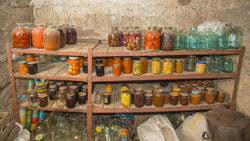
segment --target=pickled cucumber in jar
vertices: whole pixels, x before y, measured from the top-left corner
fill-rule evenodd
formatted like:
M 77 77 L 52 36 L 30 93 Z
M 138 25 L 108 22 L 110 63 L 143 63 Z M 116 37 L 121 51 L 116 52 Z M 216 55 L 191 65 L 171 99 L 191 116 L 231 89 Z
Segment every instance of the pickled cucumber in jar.
M 142 61 L 138 60 L 137 60 L 135 62 L 134 60 L 133 67 L 133 75 L 142 75 Z

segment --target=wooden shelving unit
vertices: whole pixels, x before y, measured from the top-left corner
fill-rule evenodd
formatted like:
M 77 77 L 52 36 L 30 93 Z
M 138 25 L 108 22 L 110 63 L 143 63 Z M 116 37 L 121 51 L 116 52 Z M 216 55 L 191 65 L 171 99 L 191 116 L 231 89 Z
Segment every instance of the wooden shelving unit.
M 194 51 L 166 51 L 148 52 L 144 50 L 136 51 L 129 51 L 124 47 L 109 47 L 106 43 L 96 42 L 79 42 L 75 45 L 67 45 L 63 48 L 57 51 L 49 51 L 42 49 L 28 48 L 30 49 L 23 49 L 11 48 L 9 44 L 6 44 L 9 67 L 10 79 L 11 81 L 14 112 L 16 121 L 20 123 L 19 113 L 19 109 L 31 109 L 49 111 L 76 112 L 87 114 L 87 124 L 89 141 L 92 139 L 92 113 L 151 113 L 175 111 L 205 110 L 230 107 L 231 109 L 235 109 L 235 99 L 237 90 L 244 51 L 246 47 L 241 47 L 241 49 L 225 50 Z M 115 100 L 111 105 L 99 107 L 94 105 L 92 102 L 92 83 L 95 82 L 136 81 L 155 80 L 167 80 L 190 79 L 223 79 L 225 78 L 234 79 L 233 92 L 229 101 L 222 103 L 209 104 L 203 103 L 199 105 L 192 105 L 184 106 L 178 105 L 176 106 L 168 105 L 158 108 L 151 106 L 137 108 L 132 105 L 130 108 L 122 108 L 119 101 L 120 97 L 113 94 Z M 234 73 L 206 74 L 184 73 L 180 74 L 164 75 L 163 74 L 155 75 L 149 73 L 139 76 L 134 76 L 131 74 L 114 77 L 111 72 L 102 77 L 97 77 L 92 71 L 92 59 L 95 57 L 115 57 L 128 56 L 135 57 L 144 56 L 149 57 L 158 56 L 165 57 L 186 56 L 188 55 L 239 55 L 238 62 L 237 71 Z M 54 102 L 50 101 L 48 107 L 39 107 L 35 108 L 29 107 L 26 99 L 20 103 L 18 103 L 15 84 L 15 78 L 42 78 L 52 80 L 77 81 L 86 82 L 88 83 L 88 101 L 86 105 L 78 105 L 72 109 L 64 108 L 66 107 L 60 108 L 56 107 Z M 12 53 L 39 54 L 73 56 L 88 57 L 88 74 L 81 73 L 78 75 L 73 76 L 66 73 L 66 63 L 53 63 L 48 66 L 38 65 L 39 73 L 34 75 L 24 74 L 20 74 L 13 70 Z

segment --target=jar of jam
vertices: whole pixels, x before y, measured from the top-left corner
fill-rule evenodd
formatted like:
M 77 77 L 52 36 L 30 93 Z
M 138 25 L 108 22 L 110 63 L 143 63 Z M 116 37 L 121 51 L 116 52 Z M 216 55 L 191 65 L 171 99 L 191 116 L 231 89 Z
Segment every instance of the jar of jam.
M 134 88 L 130 88 L 129 90 L 131 97 L 131 104 L 134 104 L 134 97 L 135 89 Z
M 25 61 L 30 62 L 36 61 L 35 57 L 32 55 L 28 55 L 30 54 L 26 55 L 25 56 Z
M 184 106 L 187 106 L 188 104 L 188 94 L 186 93 L 181 93 L 180 96 L 180 104 Z
M 65 38 L 65 33 L 62 27 L 64 25 L 57 25 L 56 27 L 60 34 L 60 48 L 64 47 L 66 43 Z
M 146 106 L 151 106 L 152 105 L 152 101 L 153 95 L 151 93 L 147 93 L 144 95 L 145 99 L 144 97 L 145 101 L 146 102 L 144 102 Z
M 204 101 L 205 99 L 205 88 L 200 86 L 198 88 L 197 86 L 197 91 L 198 89 L 201 95 L 201 101 Z
M 20 74 L 27 74 L 28 72 L 28 68 L 27 61 L 19 61 L 18 64 L 18 69 Z
M 174 50 L 175 46 L 175 42 L 176 36 L 172 29 L 168 28 L 169 29 L 165 28 L 164 28 L 163 32 L 161 34 L 161 45 L 160 43 L 161 50 L 167 51 L 171 51 Z
M 29 48 L 31 45 L 31 36 L 29 31 L 25 28 L 24 29 L 24 24 L 18 23 L 17 22 L 18 27 L 14 29 L 12 33 L 13 45 L 16 48 Z
M 102 58 L 102 62 L 103 62 L 105 68 L 108 64 L 108 59 L 106 58 Z
M 80 66 L 79 57 L 69 57 L 69 58 L 67 62 L 67 70 L 68 74 L 72 75 L 76 75 L 79 74 L 80 70 Z
M 161 72 L 161 63 L 160 58 L 152 58 L 151 66 L 151 70 L 153 74 L 160 74 Z
M 192 90 L 191 98 L 190 102 L 191 100 L 191 104 L 197 105 L 200 104 L 201 95 L 200 94 L 199 90 Z
M 38 96 L 39 104 L 40 107 L 46 107 L 48 104 L 48 99 L 47 94 L 43 93 L 44 94 L 41 94 Z
M 142 87 L 137 87 L 135 88 L 134 99 L 134 105 L 137 107 L 142 107 L 144 104 L 144 93 Z
M 173 70 L 173 63 L 172 59 L 165 58 L 163 62 L 163 71 L 162 69 L 163 73 L 164 74 L 172 74 Z
M 191 84 L 185 84 L 185 85 L 187 89 L 187 93 L 190 94 L 191 94 Z
M 82 105 L 86 104 L 86 101 L 87 97 L 86 99 L 87 96 L 85 92 L 81 92 L 79 93 L 78 94 L 78 102 L 81 106 Z
M 218 90 L 217 97 L 217 102 L 223 103 L 225 98 L 225 92 L 221 90 L 219 92 Z
M 136 60 L 135 60 L 133 64 L 133 75 L 142 75 L 142 61 Z
M 56 26 L 51 25 L 46 29 L 45 30 L 43 34 L 43 43 L 44 49 L 49 50 L 58 50 L 60 47 L 60 34 L 58 30 L 57 31 Z
M 174 69 L 175 73 L 182 73 L 183 71 L 183 60 L 181 59 L 176 59 L 175 62 L 175 71 Z
M 108 59 L 108 66 L 112 66 L 113 64 L 113 58 L 111 57 L 109 58 Z
M 36 88 L 35 89 L 38 95 L 42 93 L 47 93 L 47 87 L 44 82 L 40 82 L 36 84 Z
M 205 61 L 197 61 L 195 69 L 197 75 L 198 74 L 205 74 L 205 71 L 206 65 Z
M 153 94 L 153 105 L 157 107 L 162 107 L 164 103 L 164 99 L 163 96 L 164 98 L 163 91 L 162 89 L 156 89 Z
M 39 103 L 38 99 L 38 95 L 36 91 L 35 90 L 31 90 L 30 92 L 29 90 L 28 98 L 28 102 L 30 107 L 38 107 Z
M 32 37 L 33 47 L 38 48 L 43 48 L 43 33 L 45 30 L 45 25 L 41 24 L 37 24 L 36 26 L 37 27 L 33 29 L 32 32 Z
M 211 104 L 213 104 L 215 101 L 215 92 L 214 88 L 210 87 L 207 87 L 206 90 L 205 95 L 205 99 L 206 103 Z
M 85 61 L 83 63 L 83 71 L 84 73 L 88 73 L 88 63 L 89 62 Z
M 141 49 L 141 44 L 142 36 L 140 30 L 139 32 L 139 27 L 137 28 L 136 27 L 132 28 L 129 32 L 129 34 L 127 40 L 127 48 L 128 50 L 137 51 Z
M 160 35 L 157 31 L 157 27 L 149 27 L 148 29 L 150 30 L 145 34 L 144 45 L 144 49 L 148 51 L 158 51 L 160 48 Z
M 110 47 L 117 47 L 121 45 L 121 34 L 118 30 L 118 27 L 112 27 L 112 30 L 108 36 L 108 43 Z
M 140 57 L 139 60 L 142 61 L 142 74 L 148 73 L 147 72 L 148 62 L 146 57 Z
M 73 85 L 69 87 L 69 92 L 74 92 L 74 93 L 76 97 L 77 100 L 78 94 L 80 91 L 77 85 Z
M 105 73 L 104 66 L 103 64 L 98 64 L 95 66 L 96 70 L 96 76 L 104 76 Z
M 69 25 L 71 26 L 67 27 L 67 33 L 66 40 L 66 44 L 76 44 L 77 42 L 77 31 L 74 26 L 75 25 Z
M 121 64 L 122 66 L 122 61 L 121 57 L 114 57 L 112 61 L 112 64 Z
M 171 93 L 170 94 L 170 104 L 173 105 L 177 105 L 178 104 L 178 100 L 179 94 L 177 92 L 173 92 Z
M 113 75 L 116 76 L 120 76 L 121 74 L 121 64 L 113 64 Z
M 179 86 L 180 90 L 180 93 L 187 93 L 187 89 L 185 85 L 181 85 Z
M 131 96 L 128 90 L 123 90 L 121 93 L 121 105 L 124 107 L 129 107 L 131 104 Z
M 132 62 L 130 57 L 124 57 L 122 63 L 123 73 L 128 74 L 130 74 L 132 71 Z
M 106 92 L 111 93 L 112 91 L 112 84 L 106 84 Z
M 121 46 L 127 46 L 127 39 L 129 35 L 129 27 L 122 27 L 121 34 Z
M 37 68 L 37 64 L 34 60 L 33 62 L 29 62 L 27 63 L 28 65 L 28 70 L 29 74 L 37 74 L 38 70 Z
M 66 95 L 66 107 L 69 108 L 74 108 L 76 104 L 76 99 L 74 95 L 75 95 L 74 92 L 68 92 Z
M 103 102 L 106 106 L 107 105 L 111 104 L 111 93 L 109 92 L 105 92 L 103 95 Z
M 170 102 L 170 91 L 168 90 L 163 90 L 164 98 L 164 103 L 166 104 Z
M 50 100 L 56 100 L 57 96 L 57 93 L 58 89 L 57 85 L 56 85 L 52 84 L 54 85 L 49 85 L 48 94 Z

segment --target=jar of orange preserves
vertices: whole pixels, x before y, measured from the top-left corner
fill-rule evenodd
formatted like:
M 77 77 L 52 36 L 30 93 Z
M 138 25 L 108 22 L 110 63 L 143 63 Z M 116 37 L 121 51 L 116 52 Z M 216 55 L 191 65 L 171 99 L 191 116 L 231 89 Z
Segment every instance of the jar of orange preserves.
M 119 57 L 114 57 L 112 63 L 113 64 L 122 64 L 121 58 Z
M 162 69 L 163 73 L 164 74 L 172 74 L 173 68 L 173 64 L 172 59 L 165 58 L 163 62 L 163 71 Z
M 108 64 L 108 62 L 107 58 L 103 58 L 102 61 L 104 65 L 105 68 Z
M 131 58 L 127 57 L 123 58 L 122 64 L 123 72 L 123 73 L 128 74 L 130 74 L 132 71 L 132 63 Z
M 33 29 L 32 34 L 32 38 L 33 46 L 36 48 L 43 48 L 43 34 L 45 29 L 45 25 L 41 24 L 37 24 L 36 26 L 37 27 Z
M 25 56 L 25 61 L 30 62 L 36 61 L 35 57 L 33 55 L 29 55 L 29 54 Z
M 175 73 L 182 73 L 183 71 L 183 60 L 181 59 L 176 59 L 175 62 L 175 71 L 174 69 Z
M 24 24 L 18 23 L 17 22 L 18 27 L 14 29 L 12 33 L 13 45 L 16 48 L 29 48 L 31 45 L 31 36 L 29 31 L 25 28 L 24 29 Z
M 142 61 L 142 74 L 148 73 L 147 72 L 148 62 L 146 57 L 140 57 L 139 60 Z
M 68 74 L 72 75 L 76 75 L 79 74 L 80 70 L 79 57 L 69 57 L 68 61 L 67 62 L 67 70 Z
M 108 58 L 108 66 L 112 66 L 113 64 L 113 58 L 109 57 L 111 58 Z
M 28 72 L 28 68 L 27 61 L 19 61 L 18 64 L 18 69 L 20 74 L 27 74 Z
M 80 57 L 79 58 L 80 68 L 84 67 L 83 66 L 84 58 Z
M 60 34 L 55 25 L 51 25 L 44 31 L 43 36 L 43 43 L 44 49 L 49 50 L 58 50 L 60 47 Z
M 116 76 L 120 76 L 121 74 L 121 64 L 113 64 L 113 75 Z
M 160 35 L 157 31 L 157 27 L 149 27 L 148 29 L 150 30 L 145 34 L 144 45 L 144 49 L 148 51 L 158 51 L 160 48 Z

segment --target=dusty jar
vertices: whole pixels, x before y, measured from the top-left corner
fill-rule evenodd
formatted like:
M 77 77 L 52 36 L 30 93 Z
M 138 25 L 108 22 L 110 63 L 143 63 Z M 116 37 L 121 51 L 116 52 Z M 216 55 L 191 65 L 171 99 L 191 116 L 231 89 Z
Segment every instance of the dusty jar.
M 201 96 L 199 91 L 197 90 L 193 90 L 191 96 L 191 104 L 197 105 L 201 103 L 200 102 Z
M 135 88 L 134 99 L 134 105 L 137 107 L 142 107 L 144 104 L 144 93 L 142 87 L 137 87 Z
M 160 58 L 152 58 L 151 67 L 151 72 L 154 74 L 160 74 L 161 72 L 161 63 Z
M 157 107 L 162 107 L 164 103 L 164 99 L 163 96 L 164 98 L 163 91 L 162 89 L 156 89 L 153 94 L 153 105 Z
M 207 87 L 206 90 L 205 95 L 205 99 L 206 103 L 211 104 L 213 104 L 215 101 L 215 92 L 214 88 L 210 87 Z
M 52 25 L 50 26 L 44 31 L 43 36 L 43 43 L 44 49 L 49 50 L 58 50 L 60 47 L 60 34 L 58 30 L 57 31 L 56 26 L 52 26 Z

